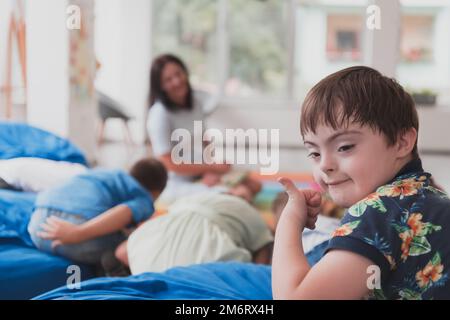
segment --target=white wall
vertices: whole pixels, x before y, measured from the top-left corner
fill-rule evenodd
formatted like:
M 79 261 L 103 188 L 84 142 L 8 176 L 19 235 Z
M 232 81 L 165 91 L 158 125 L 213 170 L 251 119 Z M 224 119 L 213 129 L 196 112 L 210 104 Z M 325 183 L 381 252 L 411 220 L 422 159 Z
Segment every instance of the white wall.
M 63 136 L 68 136 L 68 107 L 69 103 L 68 50 L 68 33 L 66 27 L 66 13 L 67 1 L 42 0 L 38 1 L 26 1 L 27 38 L 27 74 L 28 78 L 27 107 L 27 118 L 29 123 Z
M 96 154 L 95 120 L 96 113 L 95 95 L 84 95 L 76 91 L 75 87 L 69 84 L 70 75 L 69 58 L 69 42 L 70 32 L 79 32 L 67 30 L 66 23 L 68 16 L 66 9 L 71 4 L 76 4 L 80 6 L 82 15 L 88 20 L 88 13 L 92 4 L 91 0 L 39 0 L 39 1 L 26 1 L 27 43 L 27 74 L 28 80 L 27 103 L 27 119 L 28 123 L 52 132 L 69 139 L 82 149 L 89 160 L 95 160 Z M 87 34 L 91 35 L 84 47 L 79 48 L 86 54 L 83 58 L 89 61 L 93 61 L 93 33 L 89 30 L 92 23 L 87 21 L 85 25 Z M 91 68 L 87 65 L 86 70 L 88 74 L 93 73 L 93 62 Z

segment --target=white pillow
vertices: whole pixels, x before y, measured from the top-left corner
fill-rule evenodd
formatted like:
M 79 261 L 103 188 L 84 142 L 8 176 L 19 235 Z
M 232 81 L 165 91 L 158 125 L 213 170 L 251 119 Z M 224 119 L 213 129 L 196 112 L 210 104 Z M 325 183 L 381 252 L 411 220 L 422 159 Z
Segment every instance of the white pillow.
M 20 189 L 29 192 L 39 192 L 53 187 L 66 181 L 71 178 L 88 170 L 84 165 L 67 162 L 36 158 L 12 158 L 14 159 L 0 160 L 0 177 L 10 185 L 17 189 Z

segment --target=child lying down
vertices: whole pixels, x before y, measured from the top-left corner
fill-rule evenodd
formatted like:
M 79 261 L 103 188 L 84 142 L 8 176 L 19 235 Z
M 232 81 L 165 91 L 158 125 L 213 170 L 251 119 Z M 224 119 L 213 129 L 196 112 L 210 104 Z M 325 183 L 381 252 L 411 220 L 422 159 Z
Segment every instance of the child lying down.
M 102 260 L 103 266 L 109 276 L 127 276 L 131 271 L 124 266 L 130 266 L 132 274 L 161 271 L 177 266 L 216 261 L 229 261 L 233 260 L 266 264 L 271 264 L 273 234 L 263 220 L 260 213 L 248 203 L 239 198 L 247 199 L 246 192 L 240 192 L 241 188 L 234 188 L 229 191 L 230 195 L 211 192 L 181 198 L 169 207 L 168 215 L 147 221 L 130 236 L 129 241 L 121 244 L 114 253 L 104 256 Z M 317 229 L 304 236 L 304 240 L 308 239 L 309 248 L 305 246 L 309 252 L 309 259 L 313 264 L 319 260 L 332 232 L 339 226 L 339 219 L 322 215 L 317 225 Z M 284 191 L 278 195 L 272 208 L 276 222 L 288 199 L 287 195 Z
M 262 218 L 260 213 L 247 202 L 240 197 L 229 194 L 221 194 L 210 192 L 180 198 L 170 206 L 166 215 L 149 220 L 144 223 L 130 235 L 129 240 L 121 244 L 116 251 L 117 258 L 130 268 L 132 274 L 137 274 L 145 272 L 160 272 L 175 266 L 180 266 L 217 261 L 237 261 L 269 264 L 271 259 L 273 236 L 269 228 Z
M 133 223 L 137 223 L 148 219 L 154 211 L 153 201 L 157 198 L 164 188 L 167 181 L 167 170 L 157 159 L 142 159 L 133 165 L 129 174 L 121 170 L 113 170 L 95 169 L 71 178 L 67 182 L 43 192 L 38 195 L 35 204 L 35 210 L 32 214 L 28 228 L 32 240 L 38 249 L 66 257 L 76 262 L 99 265 L 102 254 L 113 249 L 125 239 L 122 230 Z

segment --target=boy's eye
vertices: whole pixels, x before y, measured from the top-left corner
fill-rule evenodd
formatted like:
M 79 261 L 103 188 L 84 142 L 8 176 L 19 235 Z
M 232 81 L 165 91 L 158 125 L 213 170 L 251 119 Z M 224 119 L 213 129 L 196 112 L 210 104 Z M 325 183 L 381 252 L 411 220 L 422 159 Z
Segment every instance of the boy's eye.
M 338 150 L 338 152 L 347 151 L 353 148 L 355 146 L 353 145 L 347 145 L 340 147 Z
M 315 158 L 319 157 L 320 155 L 320 154 L 316 152 L 312 152 L 306 157 L 314 159 Z

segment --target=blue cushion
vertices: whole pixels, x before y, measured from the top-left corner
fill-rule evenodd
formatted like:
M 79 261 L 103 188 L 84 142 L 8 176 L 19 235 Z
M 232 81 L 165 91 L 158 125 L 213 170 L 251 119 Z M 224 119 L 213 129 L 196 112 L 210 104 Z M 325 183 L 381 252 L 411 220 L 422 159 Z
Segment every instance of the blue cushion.
M 34 157 L 60 161 L 65 161 L 87 165 L 86 159 L 81 150 L 68 140 L 46 131 L 29 125 L 24 123 L 16 123 L 0 121 L 0 159 L 8 159 L 20 157 Z
M 65 286 L 39 296 L 34 299 L 63 299 L 86 300 L 112 300 L 123 299 L 130 300 L 153 299 L 217 299 L 234 300 L 239 299 L 268 300 L 272 299 L 271 284 L 271 267 L 249 263 L 229 262 L 213 263 L 201 264 L 184 267 L 176 267 L 162 273 L 145 273 L 124 278 L 102 278 L 92 279 L 81 283 L 79 290 L 70 289 Z

